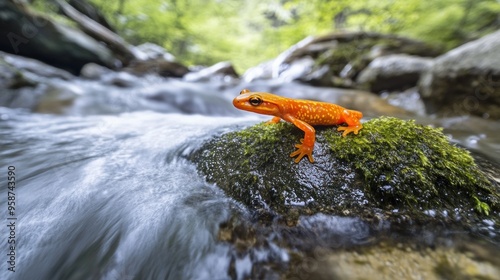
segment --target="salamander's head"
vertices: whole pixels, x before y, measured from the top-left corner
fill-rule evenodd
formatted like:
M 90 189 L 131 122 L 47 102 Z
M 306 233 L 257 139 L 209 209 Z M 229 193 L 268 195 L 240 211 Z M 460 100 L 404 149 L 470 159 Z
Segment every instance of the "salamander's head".
M 237 97 L 233 101 L 234 106 L 239 109 L 257 113 L 262 114 L 278 116 L 280 112 L 279 106 L 281 97 L 269 93 L 261 92 L 251 92 L 247 89 L 243 89 Z

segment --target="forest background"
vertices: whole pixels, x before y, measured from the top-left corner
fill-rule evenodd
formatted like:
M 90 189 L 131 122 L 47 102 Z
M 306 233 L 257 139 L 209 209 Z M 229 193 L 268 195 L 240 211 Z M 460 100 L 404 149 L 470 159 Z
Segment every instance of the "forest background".
M 319 35 L 335 31 L 364 31 L 396 34 L 425 41 L 430 43 L 442 45 L 444 49 L 450 49 L 471 40 L 475 39 L 500 28 L 500 0 L 441 0 L 435 1 L 413 0 L 338 0 L 334 1 L 316 0 L 274 0 L 270 1 L 254 0 L 170 0 L 166 1 L 150 0 L 90 0 L 89 2 L 99 10 L 115 31 L 129 42 L 136 45 L 146 42 L 158 44 L 174 55 L 182 63 L 188 65 L 210 65 L 222 61 L 231 61 L 239 73 L 250 67 L 273 58 L 292 45 L 310 35 Z M 57 6 L 53 0 L 31 0 L 32 6 L 42 12 L 51 14 L 64 22 L 64 17 L 58 16 Z

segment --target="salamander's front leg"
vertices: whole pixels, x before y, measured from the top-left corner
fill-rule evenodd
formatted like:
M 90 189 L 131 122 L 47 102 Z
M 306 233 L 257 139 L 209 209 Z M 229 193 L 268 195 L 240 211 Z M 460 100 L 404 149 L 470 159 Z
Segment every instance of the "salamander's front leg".
M 297 144 L 294 146 L 298 149 L 289 155 L 292 157 L 298 156 L 295 160 L 296 163 L 300 162 L 301 159 L 306 155 L 311 163 L 315 162 L 314 161 L 312 154 L 314 146 L 315 140 L 315 132 L 314 128 L 305 122 L 288 115 L 287 115 L 282 118 L 292 123 L 300 129 L 305 132 L 305 137 L 300 140 L 301 144 Z

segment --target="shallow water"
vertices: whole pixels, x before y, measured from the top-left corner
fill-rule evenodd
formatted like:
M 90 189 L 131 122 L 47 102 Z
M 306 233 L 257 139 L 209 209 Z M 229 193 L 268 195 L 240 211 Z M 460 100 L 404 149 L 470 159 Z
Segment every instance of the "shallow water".
M 17 109 L 0 108 L 0 186 L 6 186 L 7 166 L 15 166 L 16 178 L 16 273 L 7 272 L 7 261 L 0 261 L 0 279 L 219 279 L 242 278 L 250 273 L 254 264 L 268 260 L 288 262 L 290 258 L 287 252 L 271 243 L 265 251 L 257 249 L 250 254 L 238 254 L 233 245 L 216 241 L 219 225 L 230 217 L 234 211 L 246 215 L 246 209 L 225 196 L 216 186 L 206 183 L 185 156 L 211 136 L 253 124 L 267 118 L 240 112 L 232 108 L 231 99 L 240 89 L 251 85 L 191 84 L 179 81 L 157 82 L 126 90 L 89 82 L 78 82 L 85 87 L 64 116 L 36 114 Z M 494 162 L 500 162 L 498 123 L 468 118 L 440 120 L 421 118 L 419 122 L 443 126 L 455 142 L 487 156 Z M 366 225 L 355 219 L 319 215 L 302 219 L 303 227 L 329 227 L 331 234 L 345 238 L 344 243 L 361 242 L 370 236 Z M 335 97 L 333 90 L 299 86 L 261 83 L 253 86 L 258 90 L 279 91 L 299 87 L 301 97 L 314 96 L 321 100 Z M 8 228 L 2 226 L 0 236 L 9 236 Z M 0 196 L 7 197 L 7 188 L 1 187 Z M 228 274 L 234 264 L 234 275 Z M 331 237 L 317 235 L 318 239 Z

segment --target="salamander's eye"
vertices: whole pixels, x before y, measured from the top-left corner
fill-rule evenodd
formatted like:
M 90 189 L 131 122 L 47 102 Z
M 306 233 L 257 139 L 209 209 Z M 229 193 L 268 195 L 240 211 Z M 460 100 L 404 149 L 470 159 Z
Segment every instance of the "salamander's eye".
M 251 91 L 247 89 L 244 89 L 240 91 L 240 95 L 243 94 L 248 93 Z
M 252 97 L 249 99 L 249 103 L 253 106 L 258 106 L 262 103 L 262 99 L 259 97 Z

